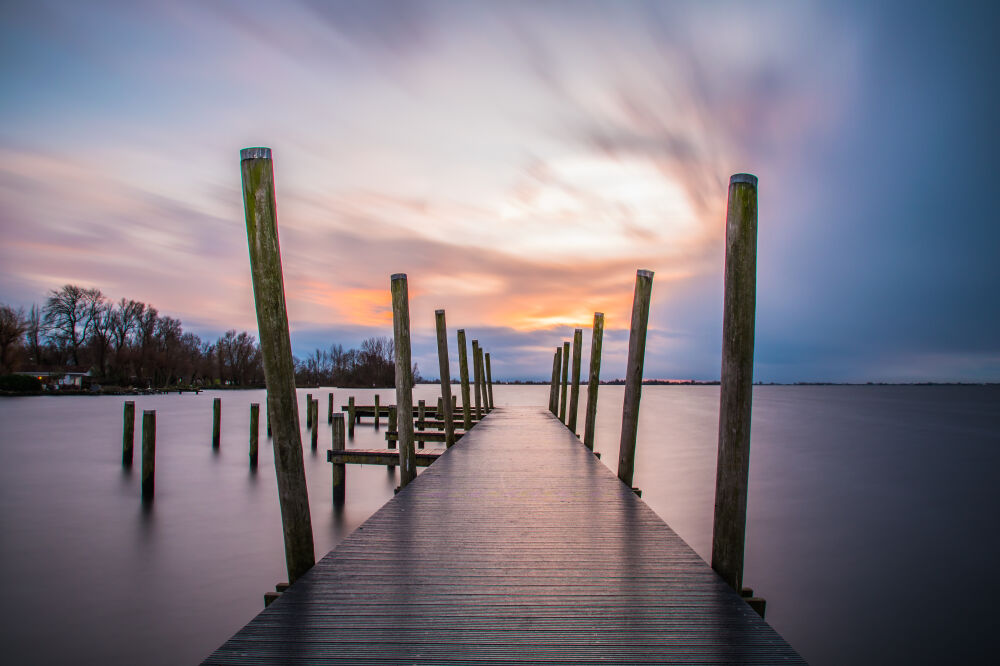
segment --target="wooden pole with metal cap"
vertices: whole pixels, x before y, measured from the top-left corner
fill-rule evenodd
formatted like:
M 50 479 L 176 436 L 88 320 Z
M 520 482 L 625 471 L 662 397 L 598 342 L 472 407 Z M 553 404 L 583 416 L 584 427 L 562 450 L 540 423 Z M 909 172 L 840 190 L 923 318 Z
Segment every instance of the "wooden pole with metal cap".
M 241 169 L 248 243 L 260 345 L 269 400 L 268 405 L 272 426 L 278 494 L 281 511 L 287 570 L 290 584 L 295 581 L 314 565 L 315 557 L 295 390 L 294 369 L 285 301 L 277 228 L 272 159 L 270 148 L 248 148 L 241 151 Z
M 407 277 L 405 273 L 391 275 L 391 286 L 393 313 L 395 360 L 395 374 L 397 423 L 400 469 L 400 488 L 404 487 L 416 477 L 416 462 L 414 446 L 413 401 L 412 391 L 413 383 L 413 373 L 411 359 L 410 325 Z

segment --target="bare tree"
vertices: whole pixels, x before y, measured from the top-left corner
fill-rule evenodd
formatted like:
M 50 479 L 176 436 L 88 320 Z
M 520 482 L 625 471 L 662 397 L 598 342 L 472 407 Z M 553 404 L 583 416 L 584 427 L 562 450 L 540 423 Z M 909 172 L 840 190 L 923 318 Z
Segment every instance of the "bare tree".
M 6 305 L 0 305 L 0 374 L 6 374 L 12 370 L 12 364 L 9 358 L 29 326 L 24 314 L 23 308 L 14 309 Z
M 47 329 L 44 323 L 42 311 L 37 305 L 33 304 L 28 317 L 25 334 L 25 340 L 31 362 L 35 364 L 42 364 L 42 337 L 47 333 Z
M 94 305 L 104 299 L 99 289 L 88 289 L 73 285 L 66 285 L 60 289 L 50 291 L 45 308 L 45 322 L 60 342 L 68 351 L 73 364 L 79 365 L 79 350 L 88 338 L 93 322 Z

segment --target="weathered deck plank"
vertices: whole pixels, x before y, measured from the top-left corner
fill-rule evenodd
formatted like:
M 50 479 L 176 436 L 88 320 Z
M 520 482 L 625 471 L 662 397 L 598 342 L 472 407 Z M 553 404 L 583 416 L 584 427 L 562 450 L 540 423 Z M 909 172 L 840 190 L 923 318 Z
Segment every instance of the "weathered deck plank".
M 734 592 L 681 539 L 546 409 L 498 408 L 273 603 L 206 660 L 205 664 L 264 663 L 303 664 L 416 664 L 803 663 L 800 657 Z

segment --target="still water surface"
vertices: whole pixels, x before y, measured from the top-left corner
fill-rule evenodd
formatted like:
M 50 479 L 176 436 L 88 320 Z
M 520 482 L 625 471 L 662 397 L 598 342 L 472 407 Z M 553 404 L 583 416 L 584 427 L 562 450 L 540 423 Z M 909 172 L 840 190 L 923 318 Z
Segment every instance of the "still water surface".
M 272 452 L 262 427 L 260 466 L 255 474 L 248 469 L 249 403 L 265 401 L 263 391 L 207 392 L 197 395 L 136 396 L 136 463 L 130 472 L 120 467 L 122 397 L 35 397 L 0 399 L 0 634 L 6 663 L 196 664 L 262 609 L 262 593 L 286 578 Z M 999 617 L 1000 584 L 993 569 L 1000 555 L 1000 473 L 1000 387 L 755 387 L 745 583 L 768 600 L 767 620 L 813 664 L 986 662 L 993 657 L 987 647 Z M 718 400 L 718 387 L 649 387 L 643 389 L 635 479 L 646 502 L 704 558 L 710 557 Z M 330 469 L 324 458 L 330 439 L 325 389 L 310 391 L 320 398 L 320 445 L 314 453 L 302 428 L 317 557 L 326 553 L 391 497 L 399 476 L 377 466 L 348 466 L 348 504 L 338 513 L 331 506 Z M 619 385 L 600 388 L 596 447 L 612 470 L 616 465 L 623 391 Z M 157 409 L 156 499 L 148 511 L 139 502 L 140 422 L 143 409 Z M 495 386 L 496 405 L 547 404 L 548 387 Z M 385 425 L 377 433 L 369 421 L 359 425 L 349 447 L 382 448 Z M 223 398 L 222 443 L 218 452 L 211 448 L 212 397 Z M 337 407 L 354 394 L 359 404 L 371 404 L 374 390 L 334 389 Z M 415 398 L 436 403 L 436 386 L 415 388 Z M 395 402 L 393 390 L 379 390 L 382 404 Z M 303 415 L 307 390 L 298 391 Z

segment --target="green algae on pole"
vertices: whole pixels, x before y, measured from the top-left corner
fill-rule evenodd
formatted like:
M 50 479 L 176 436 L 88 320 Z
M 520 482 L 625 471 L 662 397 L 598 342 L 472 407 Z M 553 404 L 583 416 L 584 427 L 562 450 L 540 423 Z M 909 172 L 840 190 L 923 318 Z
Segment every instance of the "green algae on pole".
M 488 391 L 488 407 L 490 410 L 494 409 L 493 390 L 493 385 L 491 371 L 490 353 L 486 352 L 485 355 L 485 378 Z
M 126 467 L 131 467 L 133 460 L 134 437 L 135 415 L 135 405 L 134 401 L 125 401 L 123 408 L 123 433 L 122 464 Z
M 730 179 L 726 225 L 726 247 L 723 330 L 717 474 L 711 566 L 736 591 L 741 591 L 743 574 L 750 442 L 755 323 L 757 216 L 757 178 L 750 174 L 735 174 Z
M 570 401 L 567 425 L 574 434 L 578 433 L 576 429 L 579 403 L 582 345 L 582 329 L 575 329 L 573 340 L 572 373 L 572 382 L 570 394 Z
M 567 408 L 568 388 L 570 357 L 570 342 L 564 342 L 562 353 L 562 369 L 561 392 L 561 399 L 559 413 L 559 418 L 565 425 L 567 418 Z
M 637 270 L 629 340 L 619 455 L 618 477 L 631 488 L 633 478 L 635 450 L 642 381 L 645 346 L 653 275 L 652 270 Z
M 585 427 L 583 443 L 588 449 L 593 450 L 595 437 L 594 432 L 596 417 L 600 372 L 604 322 L 604 314 L 597 311 L 594 315 L 594 321 L 592 337 L 590 366 L 588 380 L 588 394 L 585 421 Z
M 212 445 L 214 449 L 218 449 L 220 446 L 221 430 L 221 398 L 214 398 L 213 403 L 213 426 Z
M 442 396 L 438 403 L 437 418 L 445 421 L 446 448 L 450 448 L 455 443 L 454 430 L 450 370 L 450 364 L 448 355 L 447 332 L 445 310 L 441 309 L 435 311 L 436 330 L 438 349 L 441 390 Z
M 241 168 L 247 232 L 255 305 L 274 442 L 275 469 L 282 522 L 288 580 L 293 583 L 314 565 L 315 557 L 311 520 L 302 454 L 302 447 L 295 390 L 294 369 L 285 299 L 276 217 L 272 160 L 270 148 L 248 148 L 241 151 Z
M 155 463 L 156 410 L 144 410 L 142 424 L 142 450 L 141 473 L 141 495 L 144 502 L 152 501 L 154 495 Z
M 561 348 L 557 347 L 554 354 L 553 363 L 552 375 L 550 387 L 549 406 L 549 411 L 554 415 L 558 415 L 559 379 L 559 375 L 561 364 Z
M 469 376 L 466 341 L 466 337 L 464 329 L 458 329 L 457 335 L 460 369 L 460 374 L 463 414 L 463 426 L 465 431 L 468 431 L 472 426 L 470 407 L 470 399 Z
M 306 395 L 306 427 L 310 429 L 313 425 L 313 421 L 312 404 L 313 402 L 312 395 L 311 393 Z
M 377 431 L 379 425 L 380 417 L 380 396 L 376 393 L 374 397 L 374 425 Z
M 250 468 L 253 470 L 257 469 L 258 464 L 259 432 L 259 403 L 252 403 L 250 406 L 250 421 L 249 448 Z
M 346 497 L 346 467 L 344 463 L 336 463 L 332 463 L 332 497 L 334 505 L 343 505 Z M 344 414 L 335 414 L 332 419 L 332 441 L 331 448 L 334 452 L 346 450 L 344 426 Z
M 411 357 L 410 328 L 407 276 L 402 273 L 391 275 L 391 284 L 393 315 L 395 358 L 395 376 L 398 438 L 400 467 L 400 488 L 404 487 L 416 477 L 416 464 L 414 446 L 413 406 L 412 402 L 413 372 Z

